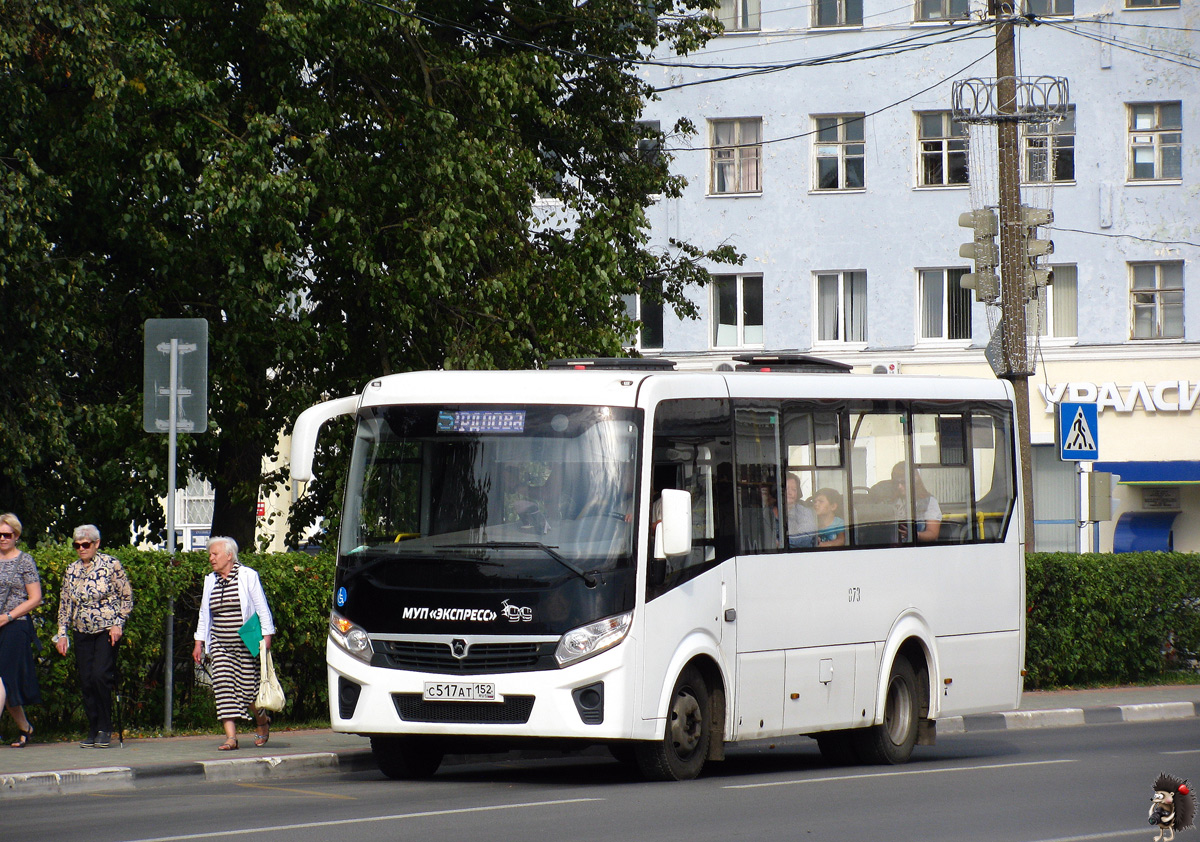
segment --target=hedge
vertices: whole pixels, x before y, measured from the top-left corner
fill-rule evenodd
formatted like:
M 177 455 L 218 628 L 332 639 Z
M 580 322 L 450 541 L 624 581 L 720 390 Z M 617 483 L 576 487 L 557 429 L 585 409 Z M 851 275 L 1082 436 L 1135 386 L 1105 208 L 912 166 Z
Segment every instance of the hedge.
M 1027 555 L 1027 602 L 1026 689 L 1095 684 L 1117 684 L 1153 681 L 1173 670 L 1194 670 L 1200 647 L 1200 555 L 1179 553 L 1095 554 L 1038 553 Z
M 164 692 L 166 627 L 169 599 L 174 599 L 173 727 L 178 730 L 216 729 L 216 717 L 211 689 L 198 682 L 192 654 L 203 577 L 211 571 L 206 552 L 177 554 L 174 564 L 165 552 L 127 548 L 101 549 L 119 558 L 127 571 L 134 591 L 134 608 L 118 651 L 120 706 L 124 729 L 151 732 L 163 728 L 165 700 Z M 239 553 L 240 561 L 259 572 L 277 627 L 272 653 L 288 702 L 281 718 L 302 722 L 328 719 L 328 696 L 325 675 L 325 645 L 335 562 L 332 555 Z M 44 602 L 35 614 L 41 648 L 38 657 L 42 702 L 30 710 L 38 727 L 49 733 L 86 731 L 86 719 L 77 685 L 73 652 L 60 657 L 50 640 L 57 631 L 58 600 L 63 573 L 76 556 L 71 547 L 41 544 L 33 552 L 42 582 Z
M 1155 681 L 1175 669 L 1191 669 L 1200 652 L 1200 554 L 1150 553 L 1117 555 L 1031 554 L 1027 558 L 1027 689 Z M 216 728 L 211 690 L 197 683 L 191 652 L 203 577 L 210 570 L 206 553 L 180 553 L 173 566 L 166 553 L 120 548 L 109 551 L 124 563 L 134 588 L 135 605 L 119 654 L 124 728 L 151 733 L 163 726 L 165 622 L 169 598 L 175 598 L 174 695 L 173 726 L 180 730 Z M 324 654 L 334 569 L 333 555 L 241 553 L 241 561 L 259 572 L 279 629 L 274 646 L 275 660 L 289 701 L 281 719 L 300 722 L 328 720 L 328 700 Z M 50 732 L 83 732 L 86 723 L 74 673 L 74 657 L 59 657 L 50 640 L 56 630 L 57 603 L 63 571 L 76 556 L 69 546 L 39 546 L 35 552 L 46 601 L 36 613 L 41 650 L 38 655 L 42 703 L 31 710 L 38 727 Z

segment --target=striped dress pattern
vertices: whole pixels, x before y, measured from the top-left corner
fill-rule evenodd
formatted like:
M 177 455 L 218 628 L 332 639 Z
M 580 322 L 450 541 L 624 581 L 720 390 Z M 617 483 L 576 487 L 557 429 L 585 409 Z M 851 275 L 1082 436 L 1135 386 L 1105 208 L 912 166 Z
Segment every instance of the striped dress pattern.
M 227 578 L 217 576 L 210 600 L 212 645 L 210 654 L 212 659 L 212 678 L 218 719 L 253 719 L 249 711 L 257 696 L 260 673 L 257 654 L 252 655 L 238 633 L 242 623 L 237 584 L 238 565 L 235 565 Z

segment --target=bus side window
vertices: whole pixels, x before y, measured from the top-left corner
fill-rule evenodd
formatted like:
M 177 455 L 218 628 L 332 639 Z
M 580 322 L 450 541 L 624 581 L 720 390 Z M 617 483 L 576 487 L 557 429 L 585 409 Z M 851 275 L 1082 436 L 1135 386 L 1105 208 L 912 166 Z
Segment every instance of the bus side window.
M 777 551 L 784 547 L 784 523 L 781 513 L 786 492 L 780 470 L 779 432 L 779 408 L 763 401 L 752 405 L 739 406 L 734 410 L 737 474 L 737 513 L 739 552 L 756 553 Z
M 733 552 L 733 476 L 731 460 L 731 420 L 728 401 L 716 399 L 663 400 L 655 411 L 651 486 L 647 491 L 652 529 L 648 530 L 650 545 L 647 549 L 651 573 L 647 581 L 647 598 L 651 599 L 683 583 L 731 556 Z M 692 550 L 687 555 L 662 561 L 653 559 L 654 524 L 659 497 L 663 488 L 675 488 L 688 491 L 692 499 Z
M 783 453 L 785 460 L 786 533 L 788 548 L 793 549 L 817 548 L 823 545 L 838 546 L 851 544 L 845 525 L 849 518 L 847 474 L 843 447 L 842 412 L 814 407 L 811 403 L 787 402 L 783 411 Z M 815 497 L 823 489 L 827 504 L 833 502 L 833 510 L 823 504 L 818 514 Z M 842 529 L 837 539 L 830 540 L 840 523 Z M 828 523 L 819 523 L 817 518 L 828 518 Z
M 898 464 L 904 471 L 908 465 L 907 412 L 900 405 L 888 404 L 865 411 L 851 411 L 849 419 L 851 453 L 850 540 L 854 546 L 890 546 L 901 542 L 901 524 L 911 520 L 911 502 L 893 479 L 893 472 Z

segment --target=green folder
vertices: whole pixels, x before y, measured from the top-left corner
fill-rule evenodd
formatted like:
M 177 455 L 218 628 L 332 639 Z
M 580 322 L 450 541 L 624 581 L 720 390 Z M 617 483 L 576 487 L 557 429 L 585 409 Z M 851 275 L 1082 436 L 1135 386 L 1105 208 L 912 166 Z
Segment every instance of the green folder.
M 247 620 L 239 630 L 239 635 L 249 650 L 254 656 L 258 656 L 260 652 L 260 644 L 263 638 L 260 616 L 256 613 Z

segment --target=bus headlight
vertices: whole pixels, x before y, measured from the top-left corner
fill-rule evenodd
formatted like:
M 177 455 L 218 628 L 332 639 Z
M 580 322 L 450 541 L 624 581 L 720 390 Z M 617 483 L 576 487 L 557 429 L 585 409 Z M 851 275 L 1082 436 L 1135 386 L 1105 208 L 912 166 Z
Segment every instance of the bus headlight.
M 560 639 L 555 653 L 555 657 L 560 667 L 588 658 L 621 642 L 627 634 L 632 621 L 632 611 L 591 623 L 566 633 Z
M 369 638 L 365 630 L 353 623 L 336 612 L 331 612 L 330 619 L 330 633 L 332 640 L 349 654 L 365 662 L 370 663 L 373 652 Z

